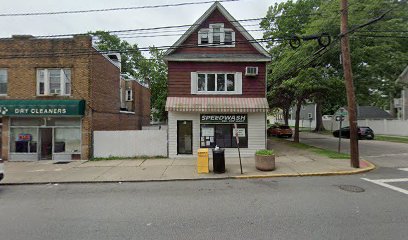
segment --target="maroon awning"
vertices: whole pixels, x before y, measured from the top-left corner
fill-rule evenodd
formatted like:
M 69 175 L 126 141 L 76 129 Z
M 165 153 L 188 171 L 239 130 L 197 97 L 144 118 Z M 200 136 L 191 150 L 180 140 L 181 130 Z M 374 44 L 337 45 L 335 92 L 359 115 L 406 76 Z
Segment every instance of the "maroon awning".
M 259 112 L 266 112 L 269 108 L 269 106 L 266 98 L 237 98 L 215 97 L 211 98 L 199 97 L 168 97 L 166 103 L 166 111 L 193 112 L 232 112 L 236 113 Z

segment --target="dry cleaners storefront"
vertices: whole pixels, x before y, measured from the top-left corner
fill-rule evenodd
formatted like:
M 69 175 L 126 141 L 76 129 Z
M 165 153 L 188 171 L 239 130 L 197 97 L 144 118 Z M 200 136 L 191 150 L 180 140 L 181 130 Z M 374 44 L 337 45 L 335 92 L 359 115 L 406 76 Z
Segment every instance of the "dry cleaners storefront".
M 2 155 L 12 161 L 56 160 L 73 160 L 81 158 L 81 142 L 82 130 L 81 121 L 84 114 L 85 104 L 85 100 L 0 100 L 0 114 L 2 117 L 3 128 L 2 135 Z

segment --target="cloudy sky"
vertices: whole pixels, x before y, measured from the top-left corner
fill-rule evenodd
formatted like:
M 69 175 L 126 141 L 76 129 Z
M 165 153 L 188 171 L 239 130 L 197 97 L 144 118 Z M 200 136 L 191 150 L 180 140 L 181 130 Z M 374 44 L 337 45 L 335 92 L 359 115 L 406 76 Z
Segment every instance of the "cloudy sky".
M 14 34 L 30 34 L 36 36 L 79 33 L 84 33 L 89 31 L 104 30 L 108 31 L 159 27 L 192 24 L 211 6 L 211 2 L 206 4 L 193 5 L 148 9 L 143 9 L 103 12 L 74 14 L 69 14 L 38 16 L 0 16 L 0 37 L 9 37 Z M 130 7 L 145 6 L 191 2 L 201 2 L 209 0 L 89 0 L 14 0 L 12 1 L 0 0 L 1 9 L 0 14 L 67 11 Z M 179 38 L 182 33 L 180 30 L 186 30 L 186 28 L 173 29 L 149 31 L 139 31 L 135 33 L 129 33 L 117 35 L 132 43 L 137 43 L 139 47 L 156 46 L 167 46 L 172 44 Z M 227 10 L 238 20 L 242 19 L 259 18 L 264 17 L 269 6 L 283 0 L 241 0 L 234 2 L 226 2 L 222 3 Z M 247 30 L 257 30 L 259 21 L 251 21 L 242 23 Z M 254 38 L 259 38 L 263 35 L 257 31 L 249 31 Z M 156 36 L 158 35 L 176 35 L 174 36 Z

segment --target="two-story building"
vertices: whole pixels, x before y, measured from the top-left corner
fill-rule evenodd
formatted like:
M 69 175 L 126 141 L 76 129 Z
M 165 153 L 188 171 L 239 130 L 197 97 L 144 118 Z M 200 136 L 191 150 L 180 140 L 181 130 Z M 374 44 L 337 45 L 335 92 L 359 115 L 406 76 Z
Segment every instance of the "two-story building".
M 2 125 L 1 132 L 1 155 L 4 160 L 26 161 L 47 159 L 60 160 L 87 159 L 92 156 L 93 130 L 132 130 L 141 129 L 142 119 L 136 113 L 140 94 L 134 94 L 135 86 L 131 85 L 121 88 L 120 77 L 120 54 L 101 54 L 92 44 L 91 36 L 75 36 L 71 38 L 41 39 L 26 35 L 0 40 L 0 117 Z M 150 105 L 149 97 L 143 104 Z M 149 111 L 145 117 L 150 118 Z
M 169 157 L 196 156 L 198 148 L 212 148 L 216 146 L 224 148 L 226 156 L 238 156 L 236 136 L 237 133 L 242 156 L 253 156 L 256 150 L 266 148 L 266 113 L 269 108 L 266 97 L 266 65 L 271 59 L 268 53 L 219 2 L 215 2 L 166 53 L 165 58 L 168 65 L 168 95 L 166 106 L 168 113 L 168 137 Z

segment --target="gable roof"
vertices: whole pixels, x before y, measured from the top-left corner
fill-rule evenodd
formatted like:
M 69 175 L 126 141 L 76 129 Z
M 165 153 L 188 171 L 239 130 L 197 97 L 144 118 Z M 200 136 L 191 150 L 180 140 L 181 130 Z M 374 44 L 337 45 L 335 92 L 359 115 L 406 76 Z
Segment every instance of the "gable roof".
M 402 73 L 401 73 L 396 81 L 398 83 L 408 83 L 408 66 L 407 66 Z
M 391 119 L 393 118 L 389 113 L 378 107 L 374 106 L 357 106 L 357 119 L 361 120 L 362 119 Z M 343 107 L 347 112 L 347 106 Z M 336 111 L 335 115 L 337 115 L 339 112 L 340 111 Z
M 194 33 L 201 24 L 217 9 L 221 12 L 221 13 L 249 42 L 258 52 L 266 57 L 270 60 L 270 55 L 245 29 L 219 2 L 215 2 L 189 29 L 173 44 L 171 48 L 166 51 L 165 55 L 169 55 L 175 51 L 184 41 L 186 41 L 189 36 Z
M 357 115 L 358 119 L 389 119 L 393 118 L 390 114 L 382 109 L 375 106 L 358 106 L 357 109 Z

